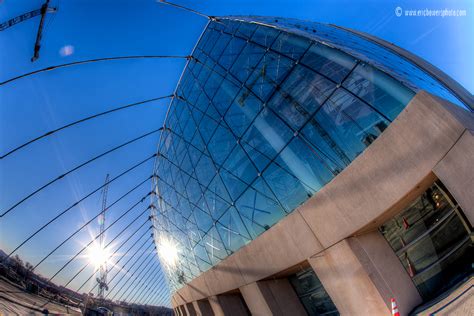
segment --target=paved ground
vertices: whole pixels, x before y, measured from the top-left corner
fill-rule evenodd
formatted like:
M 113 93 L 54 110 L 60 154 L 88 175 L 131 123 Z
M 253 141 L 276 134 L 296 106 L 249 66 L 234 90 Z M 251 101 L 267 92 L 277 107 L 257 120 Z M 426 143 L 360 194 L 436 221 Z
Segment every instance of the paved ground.
M 0 316 L 7 315 L 33 315 L 35 314 L 40 315 L 44 309 L 48 309 L 49 313 L 60 314 L 64 314 L 81 315 L 80 311 L 62 306 L 54 303 L 48 303 L 47 299 L 40 296 L 24 292 L 14 285 L 0 277 Z
M 436 304 L 423 311 L 416 315 L 424 316 L 431 315 L 442 316 L 440 315 L 459 316 L 465 316 L 474 315 L 474 278 L 471 277 L 470 279 L 451 293 L 447 297 Z

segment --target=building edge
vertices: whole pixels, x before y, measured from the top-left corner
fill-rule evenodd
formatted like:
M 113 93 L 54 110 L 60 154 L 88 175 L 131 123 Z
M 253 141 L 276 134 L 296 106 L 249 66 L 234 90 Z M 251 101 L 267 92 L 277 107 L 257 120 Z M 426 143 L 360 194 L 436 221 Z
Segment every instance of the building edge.
M 390 297 L 396 297 L 401 315 L 406 315 L 423 301 L 403 266 L 377 229 L 384 221 L 398 213 L 437 179 L 443 182 L 463 210 L 471 225 L 474 220 L 473 187 L 465 185 L 473 182 L 474 174 L 470 161 L 474 150 L 474 114 L 426 92 L 420 91 L 380 137 L 324 188 L 263 234 L 187 284 L 173 295 L 173 306 L 177 307 L 198 301 L 208 300 L 216 315 L 214 306 L 219 305 L 221 309 L 238 303 L 218 303 L 234 293 L 243 293 L 248 285 L 255 291 L 264 282 L 286 276 L 300 266 L 311 266 L 341 314 L 390 314 Z M 263 295 L 243 295 L 244 301 L 253 296 L 270 306 Z M 256 304 L 245 302 L 249 307 Z

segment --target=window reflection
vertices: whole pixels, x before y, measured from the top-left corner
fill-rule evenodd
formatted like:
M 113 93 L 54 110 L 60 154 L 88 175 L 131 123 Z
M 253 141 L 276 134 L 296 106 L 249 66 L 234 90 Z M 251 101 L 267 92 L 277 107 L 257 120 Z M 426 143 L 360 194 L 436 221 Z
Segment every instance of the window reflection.
M 344 83 L 343 85 L 349 90 L 360 97 L 375 108 L 389 119 L 394 120 L 404 107 L 411 99 L 414 95 L 414 93 L 392 78 L 380 71 L 366 64 L 359 64 L 356 68 Z
M 166 122 L 169 132 L 164 133 L 160 149 L 166 160 L 157 164 L 157 173 L 161 176 L 157 190 L 164 198 L 159 206 L 161 216 L 158 224 L 163 234 L 171 235 L 182 250 L 180 269 L 169 273 L 171 288 L 176 289 L 264 232 L 322 188 L 364 151 L 384 130 L 409 101 L 413 94 L 399 82 L 339 50 L 294 34 L 266 26 L 222 19 L 219 23 L 211 22 L 194 51 L 195 60 L 190 61 L 177 88 L 177 97 L 173 100 Z M 320 299 L 318 292 L 301 299 L 311 305 Z M 422 253 L 414 248 L 407 252 L 421 268 L 413 252 Z M 433 229 L 433 240 L 440 235 Z
M 403 211 L 380 227 L 381 232 L 387 240 L 417 287 L 424 299 L 429 300 L 436 296 L 471 274 L 472 255 L 473 245 L 469 235 L 470 225 L 464 218 L 460 209 L 450 198 L 442 183 L 437 182 Z
M 318 278 L 312 269 L 309 268 L 288 278 L 301 302 L 309 316 L 326 315 L 336 316 L 340 314 Z

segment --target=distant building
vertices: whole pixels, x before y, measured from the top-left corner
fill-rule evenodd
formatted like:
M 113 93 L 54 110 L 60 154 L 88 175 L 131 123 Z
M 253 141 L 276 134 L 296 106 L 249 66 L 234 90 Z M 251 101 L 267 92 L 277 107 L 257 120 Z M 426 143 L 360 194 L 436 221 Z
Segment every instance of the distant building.
M 396 298 L 401 313 L 405 315 L 418 305 L 433 299 L 470 275 L 472 267 L 472 224 L 474 220 L 474 138 L 473 99 L 471 94 L 435 67 L 398 47 L 369 35 L 332 25 L 287 19 L 260 17 L 224 17 L 207 25 L 183 74 L 168 112 L 156 162 L 155 239 L 173 296 L 172 302 L 177 314 L 273 315 L 390 315 L 390 297 Z

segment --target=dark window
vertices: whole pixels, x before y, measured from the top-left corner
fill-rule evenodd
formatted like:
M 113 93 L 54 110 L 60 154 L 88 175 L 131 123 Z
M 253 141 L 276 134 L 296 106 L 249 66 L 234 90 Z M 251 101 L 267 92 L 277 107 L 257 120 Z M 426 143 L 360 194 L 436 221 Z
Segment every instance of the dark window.
M 425 300 L 429 300 L 434 298 L 471 274 L 472 268 L 472 242 L 469 235 L 472 229 L 459 207 L 449 196 L 442 183 L 437 182 L 432 186 L 403 211 L 380 227 L 380 230 L 393 249 Z
M 309 316 L 322 315 L 329 315 L 334 316 L 339 314 L 335 305 L 334 304 L 318 278 L 312 269 L 308 267 L 308 269 L 298 273 L 290 277 L 289 280 L 307 312 Z

